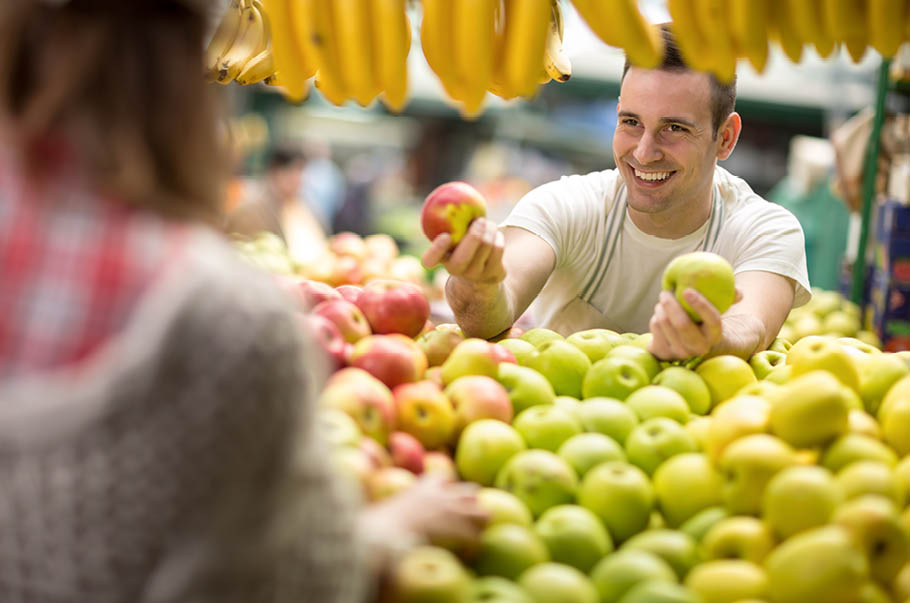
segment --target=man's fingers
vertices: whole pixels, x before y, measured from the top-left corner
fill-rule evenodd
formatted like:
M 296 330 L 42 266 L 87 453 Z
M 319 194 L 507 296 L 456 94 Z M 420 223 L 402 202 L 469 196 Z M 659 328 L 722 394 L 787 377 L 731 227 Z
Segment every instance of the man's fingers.
M 430 246 L 425 252 L 422 257 L 422 263 L 425 268 L 429 269 L 442 262 L 443 259 L 451 247 L 451 237 L 448 233 L 444 233 L 437 236 L 432 242 Z
M 464 237 L 455 248 L 445 266 L 450 273 L 459 276 L 465 274 L 471 264 L 478 249 L 482 244 L 484 233 L 486 229 L 486 221 L 482 218 L 477 218 L 472 223 Z
M 485 226 L 484 231 L 481 237 L 481 241 L 469 265 L 464 272 L 465 277 L 475 280 L 480 280 L 483 278 L 487 261 L 492 252 L 497 230 L 496 226 L 493 222 L 485 221 Z
M 684 293 L 687 302 L 689 303 L 702 319 L 702 323 L 699 327 L 699 331 L 706 340 L 709 348 L 719 341 L 722 335 L 722 330 L 721 315 L 715 306 L 702 295 L 696 291 L 688 288 Z
M 497 229 L 495 234 L 493 246 L 490 255 L 487 260 L 485 268 L 485 277 L 489 280 L 497 282 L 501 281 L 505 276 L 505 270 L 502 262 L 505 244 L 503 233 Z

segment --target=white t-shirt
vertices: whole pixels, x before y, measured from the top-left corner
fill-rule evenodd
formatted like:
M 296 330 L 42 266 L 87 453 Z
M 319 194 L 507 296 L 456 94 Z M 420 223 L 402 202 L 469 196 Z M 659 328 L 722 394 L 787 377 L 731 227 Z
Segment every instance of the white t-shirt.
M 669 261 L 680 254 L 700 250 L 713 251 L 728 260 L 737 274 L 746 271 L 767 271 L 788 277 L 796 282 L 794 306 L 804 305 L 810 298 L 803 232 L 797 219 L 787 210 L 760 197 L 741 179 L 718 166 L 715 172 L 714 202 L 709 220 L 695 232 L 678 239 L 665 239 L 643 233 L 628 217 L 625 186 L 617 169 L 565 177 L 537 188 L 522 198 L 502 225 L 519 227 L 538 235 L 553 248 L 556 256 L 555 269 L 531 308 L 536 323 L 566 335 L 581 330 L 600 327 L 622 332 L 645 333 L 661 288 L 662 274 Z

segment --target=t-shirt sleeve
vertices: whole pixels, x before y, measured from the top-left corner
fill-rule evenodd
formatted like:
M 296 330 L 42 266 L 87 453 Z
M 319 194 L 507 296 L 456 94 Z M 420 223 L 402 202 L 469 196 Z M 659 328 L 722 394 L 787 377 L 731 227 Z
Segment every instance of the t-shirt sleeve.
M 739 226 L 743 234 L 736 242 L 734 269 L 735 273 L 750 271 L 765 271 L 775 273 L 792 279 L 795 283 L 794 307 L 804 305 L 811 297 L 806 258 L 804 234 L 800 224 L 793 214 L 781 206 L 759 199 L 755 199 L 749 211 L 741 212 L 737 219 L 743 221 Z
M 560 180 L 541 185 L 525 195 L 515 206 L 501 226 L 520 227 L 538 236 L 550 245 L 556 256 L 556 267 L 562 267 L 571 256 L 571 252 L 587 245 L 599 222 L 603 220 L 605 191 L 610 188 L 614 179 L 609 171 L 581 175 L 563 176 Z

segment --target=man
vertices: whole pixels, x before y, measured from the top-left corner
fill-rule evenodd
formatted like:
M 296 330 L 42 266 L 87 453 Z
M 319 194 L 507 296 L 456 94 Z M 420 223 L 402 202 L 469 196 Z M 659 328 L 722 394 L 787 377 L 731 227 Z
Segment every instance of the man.
M 654 70 L 625 65 L 618 106 L 618 125 L 612 142 L 617 169 L 566 177 L 533 190 L 518 203 L 501 228 L 488 220 L 475 220 L 464 239 L 452 250 L 449 235 L 440 235 L 423 256 L 425 265 L 443 264 L 451 274 L 445 290 L 459 324 L 470 336 L 491 337 L 510 327 L 535 299 L 538 323 L 564 334 L 600 326 L 623 332 L 652 332 L 651 352 L 663 360 L 686 359 L 699 355 L 728 353 L 746 357 L 770 345 L 792 306 L 804 304 L 810 297 L 802 229 L 791 213 L 756 196 L 745 182 L 716 165 L 732 153 L 741 131 L 741 117 L 734 112 L 735 82 L 724 86 L 711 75 L 687 69 L 666 26 L 661 27 L 666 44 L 664 64 Z M 735 269 L 738 301 L 723 316 L 702 296 L 690 288 L 683 295 L 704 320 L 698 324 L 692 321 L 672 294 L 660 291 L 662 271 L 673 257 L 696 250 L 714 251 L 727 259 Z

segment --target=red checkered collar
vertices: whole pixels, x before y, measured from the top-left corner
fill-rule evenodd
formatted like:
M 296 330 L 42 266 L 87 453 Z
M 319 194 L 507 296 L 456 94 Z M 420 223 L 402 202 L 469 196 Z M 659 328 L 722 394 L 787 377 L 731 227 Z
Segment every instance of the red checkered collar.
M 10 151 L 0 148 L 0 378 L 45 370 L 82 362 L 124 327 L 141 296 L 170 263 L 178 259 L 189 228 L 144 209 L 133 207 L 91 191 L 80 183 L 72 158 L 63 147 L 52 149 L 60 164 L 53 182 L 43 182 L 39 191 L 25 182 L 19 163 Z

